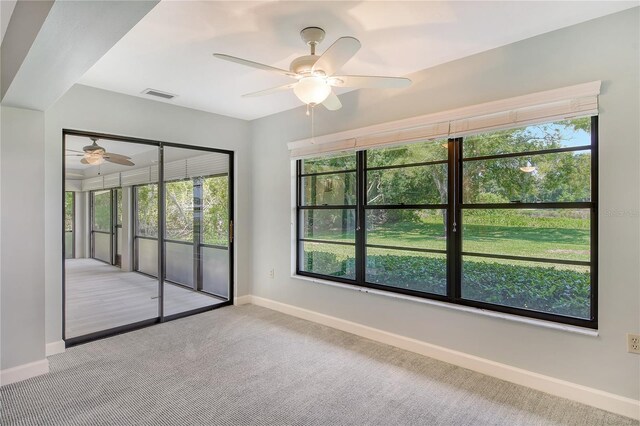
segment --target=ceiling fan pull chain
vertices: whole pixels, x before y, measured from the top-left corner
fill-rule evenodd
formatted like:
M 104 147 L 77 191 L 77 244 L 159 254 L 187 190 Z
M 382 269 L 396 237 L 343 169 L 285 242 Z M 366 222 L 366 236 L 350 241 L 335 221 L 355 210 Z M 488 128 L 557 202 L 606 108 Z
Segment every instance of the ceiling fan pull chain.
M 315 119 L 315 113 L 314 115 L 315 108 L 313 107 L 311 107 L 311 137 L 313 141 L 315 137 L 314 131 Z M 309 108 L 309 105 L 307 105 L 307 108 Z

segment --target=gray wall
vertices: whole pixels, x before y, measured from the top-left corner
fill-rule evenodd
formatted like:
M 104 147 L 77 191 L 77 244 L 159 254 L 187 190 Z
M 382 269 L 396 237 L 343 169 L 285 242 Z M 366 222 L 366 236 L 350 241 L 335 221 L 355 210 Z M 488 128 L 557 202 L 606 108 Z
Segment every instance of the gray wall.
M 237 272 L 235 276 L 236 296 L 249 294 L 251 269 L 246 266 L 250 263 L 251 189 L 251 159 L 249 133 L 249 126 L 246 121 L 167 104 L 80 85 L 76 85 L 45 113 L 46 160 L 44 165 L 45 205 L 46 339 L 48 343 L 60 340 L 62 335 L 62 318 L 61 314 L 62 296 L 61 232 L 62 216 L 61 182 L 62 170 L 62 128 L 84 130 L 200 146 L 221 148 L 236 151 L 236 217 L 235 232 Z
M 0 346 L 0 370 L 44 359 L 45 355 L 45 342 L 44 323 L 45 319 L 44 280 L 44 246 L 40 243 L 44 230 L 44 218 L 42 213 L 44 208 L 44 113 L 35 111 L 6 107 L 1 107 L 1 142 L 0 147 L 1 169 L 1 218 L 0 311 L 0 333 L 2 338 Z M 62 230 L 59 225 L 57 233 L 60 240 Z M 58 262 L 62 255 L 59 249 Z
M 253 149 L 253 289 L 254 294 L 532 371 L 636 399 L 640 399 L 640 357 L 626 352 L 625 333 L 640 331 L 640 295 L 638 282 L 640 253 L 639 186 L 640 182 L 639 105 L 639 8 L 634 9 L 529 39 L 416 73 L 411 88 L 399 91 L 360 90 L 340 97 L 345 107 L 336 114 L 317 108 L 315 135 L 319 135 L 596 80 L 603 80 L 600 102 L 600 159 L 599 284 L 600 336 L 592 337 L 377 295 L 366 294 L 290 278 L 291 240 L 291 181 L 287 142 L 310 136 L 310 121 L 300 108 L 251 122 Z M 268 279 L 268 270 L 275 268 L 276 279 Z

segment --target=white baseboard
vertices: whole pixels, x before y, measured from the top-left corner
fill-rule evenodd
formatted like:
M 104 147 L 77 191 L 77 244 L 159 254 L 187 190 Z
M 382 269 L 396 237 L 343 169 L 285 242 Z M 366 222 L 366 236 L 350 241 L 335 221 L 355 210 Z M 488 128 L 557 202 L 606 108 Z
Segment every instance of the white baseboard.
M 47 359 L 40 360 L 0 371 L 0 385 L 2 386 L 28 379 L 40 375 L 45 374 L 49 372 L 49 363 Z
M 234 305 L 238 306 L 242 305 L 249 304 L 251 303 L 252 297 L 251 295 L 243 295 L 245 296 L 240 296 L 235 298 L 234 301 Z
M 65 352 L 66 347 L 65 346 L 65 342 L 62 340 L 46 344 L 46 357 Z
M 410 338 L 298 307 L 256 296 L 242 296 L 250 299 L 250 303 L 357 335 L 366 338 L 416 353 L 520 385 L 635 419 L 640 419 L 640 401 L 522 369 Z

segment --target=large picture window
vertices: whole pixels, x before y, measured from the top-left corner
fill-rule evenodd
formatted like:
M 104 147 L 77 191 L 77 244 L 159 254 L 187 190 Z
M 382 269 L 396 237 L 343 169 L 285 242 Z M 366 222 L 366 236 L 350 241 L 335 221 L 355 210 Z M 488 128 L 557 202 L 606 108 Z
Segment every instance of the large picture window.
M 586 327 L 597 328 L 596 285 L 597 117 L 586 117 L 456 138 L 430 141 L 297 161 L 297 203 L 298 225 L 297 274 L 309 276 Z

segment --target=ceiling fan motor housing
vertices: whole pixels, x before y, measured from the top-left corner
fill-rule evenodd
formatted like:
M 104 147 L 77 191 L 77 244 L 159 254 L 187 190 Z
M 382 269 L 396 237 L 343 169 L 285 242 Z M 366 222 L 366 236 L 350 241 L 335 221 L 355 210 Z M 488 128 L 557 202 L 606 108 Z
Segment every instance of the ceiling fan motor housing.
M 290 71 L 304 76 L 311 75 L 312 68 L 320 56 L 315 54 L 316 46 L 324 40 L 325 32 L 322 28 L 316 27 L 305 27 L 300 33 L 302 39 L 306 44 L 310 46 L 310 55 L 301 56 L 293 60 L 290 65 Z M 315 75 L 323 75 L 325 74 L 316 72 Z
M 299 74 L 303 75 L 307 75 L 311 74 L 312 68 L 319 58 L 319 55 L 306 55 L 297 58 L 292 61 L 290 65 L 290 71 Z
M 89 138 L 94 142 L 90 145 L 84 146 L 83 149 L 84 152 L 90 154 L 103 154 L 106 152 L 104 148 L 100 147 L 97 143 L 98 138 Z

